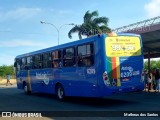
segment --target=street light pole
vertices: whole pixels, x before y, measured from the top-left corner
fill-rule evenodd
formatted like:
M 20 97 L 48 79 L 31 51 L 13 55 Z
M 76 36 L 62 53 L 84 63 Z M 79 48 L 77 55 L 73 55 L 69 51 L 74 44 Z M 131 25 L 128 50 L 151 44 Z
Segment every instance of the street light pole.
M 58 46 L 59 44 L 59 36 L 60 30 L 63 26 L 68 25 L 74 25 L 74 23 L 69 24 L 65 24 L 61 25 L 58 29 L 54 24 L 42 21 L 39 22 L 42 24 L 47 24 L 51 25 L 57 30 L 58 36 Z

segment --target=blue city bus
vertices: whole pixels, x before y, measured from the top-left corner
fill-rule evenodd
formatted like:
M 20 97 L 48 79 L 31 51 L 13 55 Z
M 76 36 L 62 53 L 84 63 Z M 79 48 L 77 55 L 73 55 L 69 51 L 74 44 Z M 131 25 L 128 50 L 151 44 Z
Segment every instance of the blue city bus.
M 93 97 L 102 97 L 114 94 L 127 92 L 140 91 L 144 90 L 144 82 L 142 74 L 143 66 L 143 52 L 141 36 L 136 34 L 124 33 L 111 33 L 107 34 L 103 34 L 97 35 L 91 37 L 76 41 L 52 47 L 21 55 L 17 56 L 15 59 L 15 64 L 14 64 L 16 72 L 17 86 L 18 89 L 23 89 L 26 94 L 33 92 L 39 92 L 43 93 L 56 94 L 59 100 L 64 100 L 65 96 Z

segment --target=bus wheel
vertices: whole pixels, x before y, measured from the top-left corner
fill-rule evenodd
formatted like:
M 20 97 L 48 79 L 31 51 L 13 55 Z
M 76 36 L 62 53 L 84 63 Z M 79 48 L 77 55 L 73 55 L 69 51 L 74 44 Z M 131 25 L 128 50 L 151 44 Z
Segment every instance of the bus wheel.
M 59 83 L 56 87 L 56 95 L 58 100 L 63 101 L 64 101 L 65 95 L 64 89 L 62 85 L 60 84 Z
M 27 83 L 24 83 L 24 88 L 23 86 L 24 92 L 24 93 L 28 95 L 31 94 L 31 91 L 28 90 L 28 86 Z

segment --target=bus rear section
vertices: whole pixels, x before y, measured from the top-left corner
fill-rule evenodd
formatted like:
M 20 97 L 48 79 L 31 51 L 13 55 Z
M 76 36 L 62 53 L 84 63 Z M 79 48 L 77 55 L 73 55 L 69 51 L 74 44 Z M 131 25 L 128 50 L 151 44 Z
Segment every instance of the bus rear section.
M 103 71 L 103 80 L 106 87 L 105 86 L 104 94 L 109 94 L 125 92 L 140 91 L 142 91 L 144 88 L 144 84 L 142 79 L 143 61 L 142 44 L 141 39 L 139 35 L 127 34 L 128 35 L 123 34 L 125 35 L 115 35 L 106 37 L 105 42 L 105 67 L 105 71 Z

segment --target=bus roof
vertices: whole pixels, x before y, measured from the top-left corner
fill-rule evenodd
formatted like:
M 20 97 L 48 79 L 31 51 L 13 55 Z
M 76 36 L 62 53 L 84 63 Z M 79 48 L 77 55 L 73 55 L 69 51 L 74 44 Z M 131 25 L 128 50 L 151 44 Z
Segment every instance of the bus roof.
M 31 52 L 24 54 L 16 56 L 16 58 L 18 58 L 28 56 L 42 53 L 47 52 L 54 50 L 56 50 L 69 47 L 72 46 L 85 43 L 88 42 L 90 42 L 99 39 L 97 38 L 101 38 L 105 36 L 103 35 L 100 36 L 102 37 L 98 37 L 98 35 L 91 37 L 80 40 L 78 40 L 71 42 L 63 44 L 56 46 L 51 47 L 39 50 L 32 52 Z
M 81 44 L 88 42 L 94 41 L 99 39 L 103 39 L 107 36 L 109 35 L 105 34 L 100 34 L 102 35 L 97 35 L 87 38 L 81 40 L 77 40 L 72 42 L 67 43 L 56 46 L 43 49 L 32 52 L 31 52 L 24 54 L 16 56 L 16 58 L 26 57 L 29 56 L 42 53 L 51 51 L 60 49 L 65 48 L 76 45 Z M 117 36 L 138 36 L 140 35 L 129 33 L 117 33 Z

